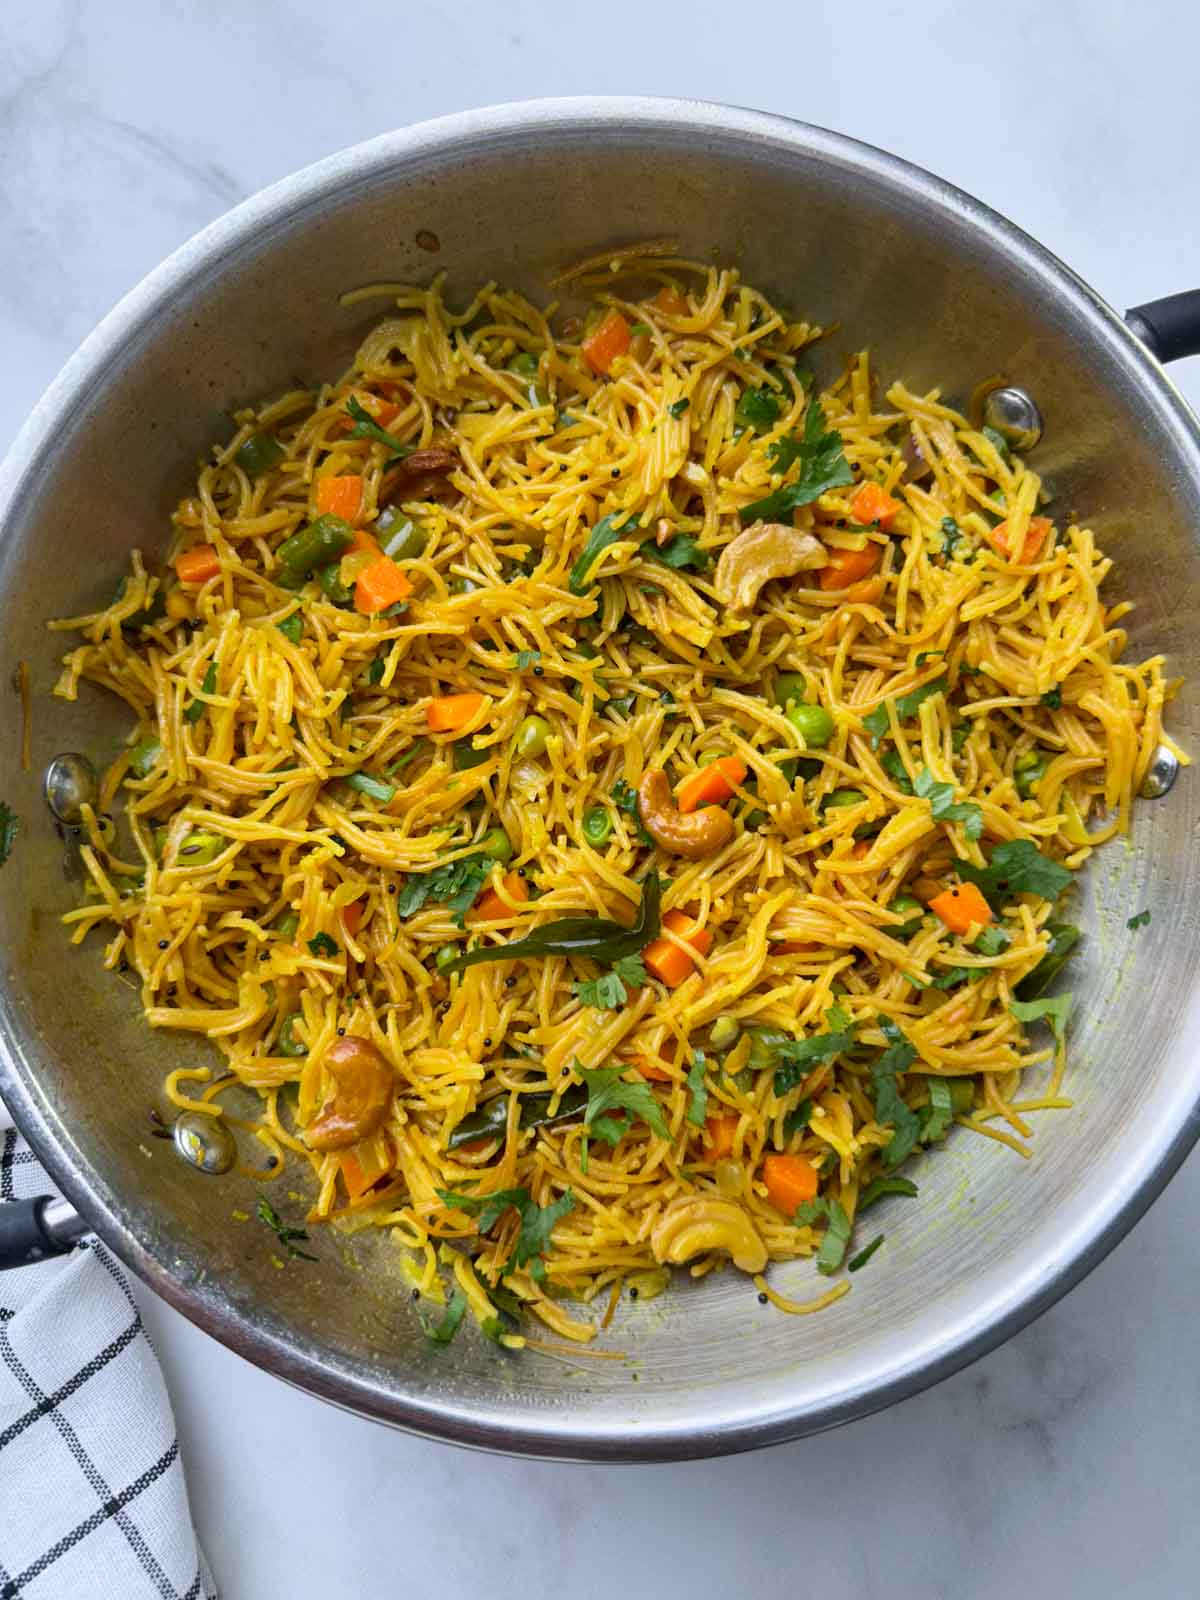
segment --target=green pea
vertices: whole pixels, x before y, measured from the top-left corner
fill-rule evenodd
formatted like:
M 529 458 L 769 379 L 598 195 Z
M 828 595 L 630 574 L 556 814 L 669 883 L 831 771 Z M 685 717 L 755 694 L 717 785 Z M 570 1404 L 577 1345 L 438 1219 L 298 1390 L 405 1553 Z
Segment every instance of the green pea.
M 740 1029 L 738 1022 L 733 1017 L 725 1016 L 720 1016 L 715 1019 L 710 1028 L 710 1041 L 714 1050 L 725 1050 L 731 1047 L 739 1037 Z
M 974 1078 L 962 1077 L 960 1078 L 949 1078 L 944 1080 L 949 1086 L 953 1110 L 957 1116 L 969 1113 L 973 1108 L 975 1100 L 976 1082 Z
M 800 702 L 789 706 L 785 714 L 788 720 L 804 740 L 807 748 L 820 748 L 827 745 L 834 732 L 835 723 L 829 713 L 821 706 Z
M 498 827 L 487 830 L 480 840 L 477 847 L 488 859 L 498 862 L 505 863 L 513 858 L 514 849 L 505 831 Z
M 594 847 L 598 848 L 604 845 L 611 836 L 614 826 L 612 818 L 605 806 L 595 806 L 587 811 L 583 819 L 582 830 L 585 840 Z
M 235 463 L 252 479 L 278 465 L 285 457 L 286 451 L 273 436 L 267 433 L 260 433 L 251 436 L 239 447 L 234 456 Z
M 448 965 L 461 953 L 458 944 L 449 943 L 440 947 L 436 953 L 435 960 L 435 966 L 439 972 L 443 972 Z
M 779 1046 L 792 1041 L 792 1036 L 784 1031 L 773 1027 L 758 1025 L 747 1030 L 752 1040 L 747 1065 L 748 1069 L 754 1072 L 777 1066 L 779 1059 Z
M 515 750 L 517 755 L 523 757 L 537 757 L 544 754 L 551 731 L 550 726 L 544 718 L 534 715 L 526 717 L 519 726 L 515 738 Z
M 903 924 L 885 930 L 893 937 L 904 940 L 911 938 L 920 928 L 924 914 L 924 908 L 919 900 L 909 894 L 900 894 L 890 902 L 889 909 L 907 919 Z
M 151 736 L 139 742 L 130 752 L 129 770 L 138 780 L 147 777 L 158 761 L 162 752 L 161 742 L 157 737 Z
M 803 701 L 807 691 L 807 681 L 801 673 L 785 672 L 776 676 L 773 692 L 774 704 L 785 709 L 795 702 Z
M 203 865 L 211 863 L 226 847 L 227 841 L 222 835 L 205 831 L 193 831 L 186 836 L 179 847 L 177 857 L 179 864 L 194 865 Z
M 824 802 L 824 809 L 845 808 L 856 806 L 864 802 L 867 798 L 864 792 L 858 789 L 850 788 L 838 788 L 829 793 Z
M 426 532 L 410 521 L 397 519 L 393 524 L 379 530 L 381 547 L 392 560 L 399 561 L 416 559 L 424 553 L 428 542 Z
M 278 917 L 273 928 L 280 938 L 287 940 L 293 940 L 298 932 L 299 926 L 299 915 L 290 911 Z
M 304 1020 L 301 1012 L 295 1012 L 286 1017 L 279 1031 L 277 1042 L 277 1049 L 280 1054 L 289 1057 L 299 1057 L 307 1054 L 307 1046 L 296 1036 L 295 1025 Z

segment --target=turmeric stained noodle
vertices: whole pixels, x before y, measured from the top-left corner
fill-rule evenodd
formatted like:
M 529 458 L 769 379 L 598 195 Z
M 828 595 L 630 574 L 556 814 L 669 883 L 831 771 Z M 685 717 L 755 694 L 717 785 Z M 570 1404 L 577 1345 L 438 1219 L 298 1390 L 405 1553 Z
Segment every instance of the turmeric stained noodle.
M 150 1026 L 206 1034 L 228 1070 L 173 1075 L 170 1098 L 232 1118 L 231 1085 L 258 1091 L 260 1114 L 237 1122 L 267 1146 L 270 1176 L 307 1160 L 317 1189 L 308 1221 L 394 1229 L 417 1289 L 518 1345 L 496 1310 L 523 1301 L 565 1339 L 586 1342 L 595 1329 L 564 1301 L 614 1306 L 622 1285 L 655 1294 L 675 1264 L 701 1275 L 728 1258 L 748 1273 L 809 1253 L 834 1273 L 867 1188 L 959 1121 L 1027 1152 L 1031 1110 L 1061 1105 L 1063 1001 L 1012 1010 L 1016 991 L 1037 992 L 1069 946 L 1054 901 L 1096 845 L 1126 830 L 1170 690 L 1160 658 L 1124 664 L 1123 606 L 1100 598 L 1109 563 L 1086 528 L 1052 524 L 1038 476 L 939 399 L 875 380 L 865 353 L 818 396 L 805 357 L 821 330 L 790 319 L 730 270 L 633 255 L 574 273 L 588 309 L 572 317 L 488 285 L 457 313 L 434 287 L 378 286 L 395 304 L 338 383 L 245 412 L 174 515 L 173 571 L 157 580 L 136 553 L 120 599 L 103 612 L 53 624 L 80 633 L 57 689 L 70 700 L 84 678 L 122 696 L 138 723 L 103 783 L 102 805 L 123 807 L 117 833 L 89 818 L 86 903 L 66 917 L 76 941 L 109 924 L 106 964 L 136 970 Z M 608 945 L 454 967 L 454 958 L 523 938 L 567 915 L 643 928 Z M 1055 1051 L 1027 1043 L 1024 1024 L 1041 1009 L 1059 1026 Z M 1023 1073 L 1042 1062 L 1043 1084 L 1020 1099 Z

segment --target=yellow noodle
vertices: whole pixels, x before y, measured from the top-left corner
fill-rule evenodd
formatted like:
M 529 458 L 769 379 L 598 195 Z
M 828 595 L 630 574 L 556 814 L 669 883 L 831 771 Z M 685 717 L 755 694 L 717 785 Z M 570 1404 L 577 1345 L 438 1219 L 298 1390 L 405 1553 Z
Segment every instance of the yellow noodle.
M 1126 662 L 1125 605 L 1103 595 L 1110 564 L 1087 527 L 1039 521 L 1040 479 L 939 399 L 893 382 L 882 397 L 865 351 L 819 397 L 852 474 L 793 511 L 793 525 L 874 574 L 828 589 L 813 571 L 765 586 L 746 612 L 725 605 L 715 562 L 743 528 L 742 509 L 781 486 L 777 446 L 811 419 L 804 352 L 821 330 L 781 313 L 732 271 L 676 260 L 659 241 L 579 263 L 560 282 L 590 304 L 568 316 L 488 284 L 459 312 L 433 286 L 377 285 L 346 295 L 394 302 L 341 380 L 244 411 L 176 511 L 173 553 L 208 543 L 220 572 L 200 585 L 156 577 L 136 550 L 121 598 L 109 609 L 51 624 L 83 638 L 65 657 L 57 693 L 72 700 L 85 680 L 123 698 L 137 724 L 101 785 L 105 819 L 86 815 L 84 904 L 64 918 L 75 942 L 108 923 L 107 965 L 133 968 L 148 1024 L 202 1035 L 224 1056 L 226 1076 L 188 1067 L 166 1080 L 174 1105 L 218 1117 L 227 1089 L 260 1097 L 260 1114 L 226 1118 L 270 1154 L 247 1169 L 262 1180 L 308 1162 L 312 1221 L 391 1229 L 420 1294 L 445 1303 L 436 1249 L 465 1239 L 472 1255 L 445 1256 L 478 1321 L 489 1322 L 500 1274 L 534 1314 L 573 1344 L 597 1331 L 565 1307 L 601 1299 L 606 1327 L 629 1276 L 666 1262 L 673 1206 L 713 1224 L 694 1276 L 724 1262 L 718 1219 L 731 1207 L 772 1262 L 812 1255 L 826 1223 L 781 1212 L 767 1157 L 785 1157 L 851 1219 L 893 1136 L 871 1071 L 899 1029 L 916 1054 L 894 1080 L 910 1115 L 926 1116 L 936 1078 L 970 1079 L 974 1105 L 956 1120 L 1028 1157 L 1032 1112 L 1062 1108 L 1063 1054 L 1031 1051 L 1008 1003 L 1046 951 L 1051 904 L 1026 894 L 1004 909 L 1000 946 L 976 949 L 927 913 L 909 934 L 896 895 L 931 896 L 955 882 L 954 857 L 982 866 L 998 842 L 1023 840 L 1070 866 L 1129 825 L 1134 796 L 1159 743 L 1170 683 L 1161 657 Z M 448 980 L 435 961 L 440 947 L 518 938 L 549 918 L 584 912 L 629 921 L 650 865 L 665 876 L 663 942 L 685 965 L 675 988 L 653 976 L 607 1009 L 578 987 L 602 971 L 579 957 L 484 964 Z M 357 478 L 358 525 L 384 548 L 411 524 L 397 558 L 411 592 L 403 608 L 374 616 L 343 602 L 364 559 L 352 553 L 298 592 L 278 585 L 280 547 L 315 518 L 332 479 Z M 728 799 L 733 837 L 705 860 L 650 855 L 621 796 L 657 765 L 676 783 L 721 754 L 744 764 Z M 325 1055 L 341 1033 L 369 1039 L 396 1075 L 382 1125 L 344 1151 L 314 1152 L 304 1134 L 333 1091 Z M 619 1063 L 651 1090 L 662 1126 L 633 1113 L 606 1138 L 569 1120 L 522 1128 L 521 1108 L 536 1094 L 556 1110 L 584 1070 Z M 544 1256 L 510 1271 L 521 1220 L 510 1205 L 483 1236 L 476 1217 L 441 1197 L 519 1189 L 539 1208 L 570 1198 Z M 505 835 L 512 860 L 486 863 L 495 917 L 479 929 L 434 893 L 415 904 L 420 875 L 470 861 Z M 849 1027 L 853 1046 L 782 1076 L 751 1047 L 751 1026 L 803 1037 Z M 450 470 L 406 500 L 388 438 L 352 427 L 351 398 L 407 448 L 452 452 Z M 833 724 L 824 742 L 774 694 L 779 672 L 793 673 Z M 587 338 L 604 315 L 635 329 L 606 375 L 587 361 Z M 472 715 L 450 734 L 429 729 L 434 697 L 474 694 Z M 862 527 L 855 497 L 865 481 L 895 498 L 889 527 Z M 590 533 L 605 516 L 622 524 L 583 582 L 570 581 Z M 789 1301 L 754 1279 L 777 1308 L 805 1315 L 847 1292 L 843 1281 L 810 1303 Z M 463 1119 L 500 1106 L 481 1135 L 449 1148 Z M 950 785 L 959 813 L 934 816 L 927 783 Z M 696 1052 L 703 1053 L 708 1117 L 696 1122 Z M 263 471 L 252 460 L 265 435 L 279 447 Z M 137 615 L 163 598 L 165 615 L 138 630 Z M 696 950 L 670 913 L 710 938 Z M 926 692 L 911 716 L 897 701 Z

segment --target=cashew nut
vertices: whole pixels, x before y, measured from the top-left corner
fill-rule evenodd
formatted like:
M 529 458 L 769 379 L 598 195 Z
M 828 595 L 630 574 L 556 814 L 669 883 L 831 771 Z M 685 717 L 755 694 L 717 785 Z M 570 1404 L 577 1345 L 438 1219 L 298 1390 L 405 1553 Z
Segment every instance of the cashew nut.
M 715 577 L 716 591 L 722 602 L 737 609 L 747 609 L 754 604 L 763 585 L 770 580 L 824 567 L 828 562 L 827 550 L 814 536 L 785 524 L 755 522 L 722 550 Z
M 335 1040 L 324 1058 L 324 1065 L 334 1079 L 335 1091 L 305 1131 L 305 1140 L 313 1150 L 326 1151 L 342 1149 L 376 1132 L 384 1120 L 391 1098 L 394 1082 L 392 1067 L 375 1045 L 363 1037 L 350 1035 Z
M 719 806 L 709 805 L 684 815 L 675 807 L 668 778 L 663 770 L 651 768 L 644 773 L 638 789 L 639 813 L 646 830 L 660 847 L 669 852 L 692 859 L 699 859 L 716 853 L 734 836 L 734 823 L 729 813 Z
M 670 1264 L 680 1264 L 698 1255 L 720 1250 L 729 1253 L 736 1267 L 750 1274 L 761 1272 L 767 1264 L 767 1250 L 746 1212 L 739 1206 L 728 1201 L 702 1197 L 680 1197 L 669 1205 L 651 1232 L 650 1243 L 656 1260 Z

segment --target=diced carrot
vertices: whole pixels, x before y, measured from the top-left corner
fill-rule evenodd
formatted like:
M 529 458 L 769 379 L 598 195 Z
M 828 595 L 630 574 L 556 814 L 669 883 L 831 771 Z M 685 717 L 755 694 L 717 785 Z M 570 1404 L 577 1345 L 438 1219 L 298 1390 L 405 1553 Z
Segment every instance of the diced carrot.
M 714 1160 L 724 1159 L 732 1152 L 740 1119 L 736 1113 L 723 1113 L 706 1117 L 705 1126 L 708 1137 L 705 1154 Z
M 850 852 L 852 859 L 860 860 L 865 858 L 869 854 L 873 840 L 865 838 L 857 841 Z
M 427 726 L 431 732 L 445 732 L 456 731 L 466 726 L 474 718 L 484 702 L 484 696 L 476 691 L 454 695 L 440 696 L 432 699 L 427 709 Z
M 346 932 L 352 937 L 356 935 L 361 925 L 366 905 L 365 898 L 346 904 L 342 911 L 342 922 Z
M 965 934 L 972 925 L 987 926 L 993 921 L 993 914 L 979 887 L 970 883 L 962 883 L 944 891 L 928 902 L 929 906 L 949 929 L 960 934 Z
M 678 987 L 696 968 L 687 953 L 669 940 L 660 937 L 646 946 L 642 953 L 644 965 L 669 988 Z M 680 910 L 670 910 L 662 917 L 662 924 L 703 956 L 711 948 L 712 936 Z
M 493 920 L 513 916 L 511 908 L 495 889 L 489 887 L 483 891 L 475 903 L 467 918 L 470 922 Z M 516 871 L 505 874 L 502 883 L 509 899 L 523 903 L 529 900 L 529 890 L 525 879 Z
M 723 803 L 731 797 L 736 787 L 745 781 L 748 766 L 739 758 L 734 756 L 723 756 L 697 770 L 682 781 L 676 792 L 677 809 L 683 813 L 693 812 L 702 805 Z
M 218 554 L 213 545 L 205 543 L 193 546 L 182 552 L 176 557 L 174 565 L 178 577 L 182 583 L 199 584 L 219 575 L 221 566 Z
M 901 503 L 876 484 L 868 481 L 859 486 L 850 502 L 851 512 L 857 522 L 864 525 L 876 523 L 885 531 L 889 529 L 892 519 L 902 507 Z
M 411 583 L 392 559 L 381 554 L 357 575 L 354 594 L 355 610 L 365 614 L 375 614 L 410 596 L 413 592 Z
M 660 310 L 670 315 L 677 316 L 686 316 L 689 311 L 687 300 L 681 292 L 673 285 L 663 285 L 655 296 L 653 304 Z
M 844 598 L 847 602 L 870 604 L 876 602 L 884 592 L 885 582 L 881 577 L 874 577 L 850 585 L 844 592 Z
M 612 307 L 607 313 L 592 333 L 584 338 L 581 348 L 586 360 L 595 372 L 602 375 L 607 375 L 617 357 L 627 352 L 632 338 L 630 326 L 619 311 Z
M 635 1065 L 644 1078 L 657 1082 L 674 1082 L 672 1074 L 665 1070 L 648 1055 L 640 1055 L 635 1058 Z M 669 1038 L 660 1048 L 659 1054 L 660 1060 L 669 1062 L 672 1058 L 674 1041 Z
M 385 1134 L 376 1134 L 349 1147 L 340 1156 L 339 1166 L 349 1199 L 353 1201 L 358 1199 L 392 1168 L 391 1146 Z
M 1043 516 L 1032 516 L 1029 521 L 1018 564 L 1029 564 L 1035 560 L 1042 545 L 1053 526 L 1051 519 Z M 997 552 L 1011 562 L 1016 559 L 1009 546 L 1008 525 L 1007 520 L 998 524 L 986 535 Z
M 353 397 L 380 427 L 387 428 L 399 413 L 401 407 L 390 400 L 366 390 L 356 389 L 346 397 L 347 402 Z M 337 429 L 341 432 L 349 432 L 355 425 L 355 420 L 344 411 L 337 421 Z
M 878 545 L 868 544 L 863 550 L 837 550 L 832 553 L 830 562 L 818 572 L 820 588 L 826 591 L 843 589 L 873 573 L 882 559 L 882 551 Z
M 773 942 L 769 947 L 769 955 L 784 955 L 808 953 L 820 947 L 816 944 L 803 941 L 784 941 Z
M 316 504 L 319 514 L 333 514 L 349 524 L 355 522 L 361 510 L 363 486 L 363 477 L 357 474 L 347 474 L 339 476 L 324 476 L 317 481 Z
M 770 1203 L 790 1219 L 800 1205 L 815 1198 L 818 1190 L 818 1174 L 811 1162 L 801 1157 L 782 1154 L 769 1154 L 763 1159 L 762 1174 Z

